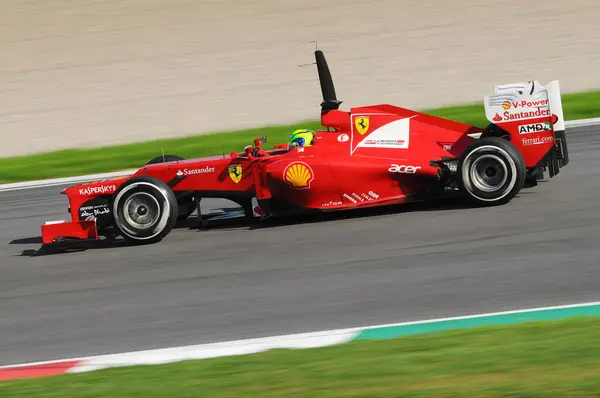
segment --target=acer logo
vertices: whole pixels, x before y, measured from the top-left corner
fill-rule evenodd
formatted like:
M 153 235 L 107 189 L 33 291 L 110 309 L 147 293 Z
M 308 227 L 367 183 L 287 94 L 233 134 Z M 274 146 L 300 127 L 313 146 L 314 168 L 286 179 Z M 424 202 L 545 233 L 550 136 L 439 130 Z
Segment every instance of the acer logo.
M 414 174 L 421 168 L 420 166 L 402 165 L 392 164 L 388 171 L 394 173 L 410 174 Z

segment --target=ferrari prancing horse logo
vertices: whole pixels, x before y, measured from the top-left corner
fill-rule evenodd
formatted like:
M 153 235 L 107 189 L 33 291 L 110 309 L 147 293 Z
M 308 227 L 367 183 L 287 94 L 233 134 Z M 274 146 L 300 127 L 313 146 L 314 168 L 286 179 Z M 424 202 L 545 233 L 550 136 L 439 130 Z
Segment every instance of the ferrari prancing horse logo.
M 228 170 L 230 178 L 236 183 L 238 184 L 242 177 L 242 166 L 240 165 L 230 165 L 229 167 L 228 165 Z
M 359 134 L 363 135 L 368 131 L 369 127 L 369 117 L 364 116 L 366 117 L 357 117 L 355 120 L 355 126 Z

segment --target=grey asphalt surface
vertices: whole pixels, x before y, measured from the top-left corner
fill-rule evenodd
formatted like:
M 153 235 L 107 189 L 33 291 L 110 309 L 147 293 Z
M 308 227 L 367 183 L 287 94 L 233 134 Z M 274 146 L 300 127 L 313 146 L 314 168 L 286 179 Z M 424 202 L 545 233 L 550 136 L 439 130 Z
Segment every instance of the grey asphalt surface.
M 587 128 L 568 131 L 571 162 L 556 178 L 525 191 L 505 207 L 472 209 L 455 206 L 407 206 L 383 213 L 364 212 L 351 217 L 327 217 L 318 222 L 291 223 L 258 229 L 233 225 L 209 230 L 177 229 L 162 242 L 153 246 L 104 248 L 50 256 L 29 257 L 28 252 L 39 248 L 40 226 L 46 220 L 66 218 L 66 198 L 58 194 L 60 187 L 0 193 L 0 365 L 192 344 L 486 312 L 600 300 L 600 213 L 597 199 L 600 195 L 600 131 Z M 207 207 L 221 205 L 213 200 Z

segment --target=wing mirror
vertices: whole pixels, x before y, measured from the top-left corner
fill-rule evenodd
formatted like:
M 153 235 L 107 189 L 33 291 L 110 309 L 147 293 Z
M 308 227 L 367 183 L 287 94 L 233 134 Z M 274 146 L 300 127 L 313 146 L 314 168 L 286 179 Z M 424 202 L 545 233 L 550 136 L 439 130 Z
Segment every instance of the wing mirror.
M 255 139 L 254 141 L 254 145 L 255 147 L 259 147 L 262 143 L 266 143 L 267 142 L 267 138 L 266 136 L 262 136 L 260 137 Z

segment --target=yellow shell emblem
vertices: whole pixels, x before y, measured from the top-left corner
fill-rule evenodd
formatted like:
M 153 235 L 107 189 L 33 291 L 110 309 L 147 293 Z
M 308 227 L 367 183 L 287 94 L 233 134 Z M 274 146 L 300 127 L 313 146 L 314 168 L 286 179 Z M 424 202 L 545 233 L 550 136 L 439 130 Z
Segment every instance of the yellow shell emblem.
M 284 179 L 292 188 L 297 189 L 305 189 L 310 188 L 310 184 L 314 178 L 314 174 L 310 166 L 305 163 L 301 162 L 294 162 L 289 165 L 284 171 Z
M 359 134 L 363 135 L 368 131 L 370 123 L 369 117 L 357 117 L 355 120 L 355 127 L 359 133 Z

